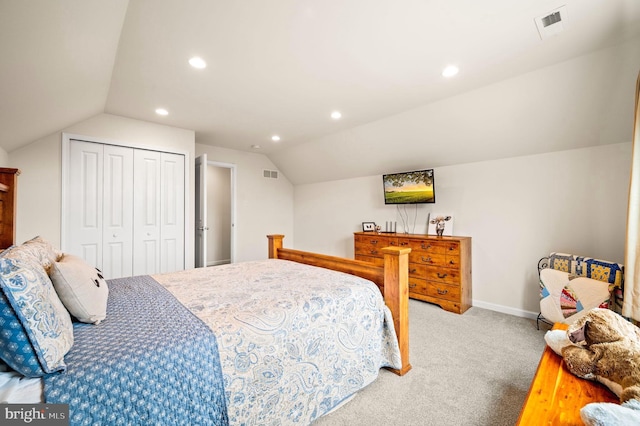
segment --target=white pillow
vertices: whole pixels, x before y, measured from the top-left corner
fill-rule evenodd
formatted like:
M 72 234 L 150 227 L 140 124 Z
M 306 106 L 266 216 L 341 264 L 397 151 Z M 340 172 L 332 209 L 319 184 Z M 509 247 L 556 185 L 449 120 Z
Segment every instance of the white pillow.
M 82 322 L 97 324 L 106 318 L 108 291 L 107 283 L 98 270 L 88 264 L 80 257 L 65 253 L 61 260 L 53 265 L 50 272 L 50 278 L 59 297 L 69 312 L 78 320 Z

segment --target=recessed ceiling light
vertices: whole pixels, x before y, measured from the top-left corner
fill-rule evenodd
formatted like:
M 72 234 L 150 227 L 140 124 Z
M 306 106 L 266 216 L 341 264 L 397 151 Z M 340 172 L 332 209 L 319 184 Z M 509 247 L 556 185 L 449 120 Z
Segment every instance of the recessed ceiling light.
M 253 149 L 257 149 L 256 150 L 261 148 L 261 146 L 259 145 L 253 144 L 255 145 L 251 145 L 252 150 Z
M 156 114 L 160 115 L 165 116 L 169 114 L 167 110 L 163 108 L 158 108 L 155 110 Z
M 271 137 L 272 141 L 277 142 L 281 140 L 280 136 L 276 135 L 274 135 Z
M 335 120 L 337 120 L 341 118 L 342 116 L 342 114 L 338 111 L 333 111 L 331 114 L 331 118 Z
M 202 69 L 206 68 L 207 64 L 206 63 L 202 58 L 198 57 L 194 57 L 189 60 L 189 64 L 193 67 L 198 69 Z
M 450 66 L 445 67 L 443 71 L 442 70 L 442 75 L 447 78 L 455 76 L 459 72 L 459 68 L 457 66 L 453 65 L 448 65 Z

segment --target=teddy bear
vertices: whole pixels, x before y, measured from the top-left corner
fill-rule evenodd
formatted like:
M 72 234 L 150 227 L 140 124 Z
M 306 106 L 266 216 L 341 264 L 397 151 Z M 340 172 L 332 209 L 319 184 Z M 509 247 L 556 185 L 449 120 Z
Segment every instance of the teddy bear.
M 599 381 L 607 386 L 619 397 L 622 404 L 596 403 L 589 404 L 581 409 L 581 416 L 586 425 L 640 424 L 640 329 L 609 309 L 595 308 L 569 326 L 567 330 L 553 330 L 546 333 L 545 339 L 550 347 L 561 356 L 570 372 L 579 377 Z

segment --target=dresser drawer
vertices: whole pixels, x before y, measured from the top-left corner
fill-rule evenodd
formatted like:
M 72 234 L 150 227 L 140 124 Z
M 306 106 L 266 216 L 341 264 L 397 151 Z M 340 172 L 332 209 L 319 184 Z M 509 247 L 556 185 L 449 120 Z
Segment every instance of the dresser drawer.
M 412 253 L 416 252 L 424 254 L 444 254 L 446 251 L 446 247 L 444 243 L 439 241 L 428 240 L 410 239 L 408 246 L 412 249 Z
M 408 284 L 408 290 L 410 294 L 412 293 L 416 294 L 427 295 L 427 283 L 425 279 L 419 278 L 409 277 Z
M 356 245 L 362 244 L 363 245 L 382 247 L 393 246 L 398 246 L 398 237 L 392 237 L 376 234 L 372 234 L 370 235 L 355 235 L 355 241 Z
M 355 254 L 358 255 L 383 257 L 381 249 L 387 247 L 398 246 L 398 239 L 394 237 L 381 236 L 377 234 L 370 235 L 356 235 L 355 242 Z
M 383 258 L 382 248 L 387 247 L 385 246 L 362 245 L 355 245 L 355 256 L 371 256 L 376 257 Z
M 424 251 L 420 251 L 414 252 L 412 248 L 412 252 L 409 253 L 409 262 L 418 264 L 427 265 L 431 265 L 444 266 L 446 263 L 446 256 L 443 254 L 439 254 L 429 253 Z
M 459 254 L 447 254 L 445 258 L 445 261 L 443 265 L 444 266 L 451 268 L 460 268 L 460 258 Z
M 423 253 L 417 253 L 411 252 L 409 255 L 409 262 L 411 263 L 432 266 L 442 266 L 452 268 L 460 268 L 460 259 L 459 255 L 430 254 L 422 252 Z
M 457 302 L 460 300 L 460 288 L 459 286 L 443 284 L 431 282 L 426 282 L 426 295 L 438 298 L 452 301 Z
M 413 263 L 409 263 L 409 275 L 410 277 L 414 276 L 417 278 L 424 278 L 426 269 L 425 265 Z
M 460 273 L 458 269 L 452 268 L 445 268 L 431 267 L 427 266 L 425 269 L 425 277 L 427 280 L 447 283 L 452 284 L 460 284 Z
M 370 263 L 371 263 L 377 266 L 383 267 L 384 265 L 384 258 L 382 257 L 368 256 L 366 255 L 356 254 L 355 257 L 356 260 L 364 261 Z

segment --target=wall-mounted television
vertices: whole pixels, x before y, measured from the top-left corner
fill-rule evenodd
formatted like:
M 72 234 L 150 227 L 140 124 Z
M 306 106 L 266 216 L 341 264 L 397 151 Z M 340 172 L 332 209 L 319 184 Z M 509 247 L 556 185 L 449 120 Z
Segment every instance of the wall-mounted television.
M 433 169 L 427 169 L 425 170 L 388 174 L 383 175 L 384 195 L 385 204 L 408 204 L 435 203 L 434 173 Z

